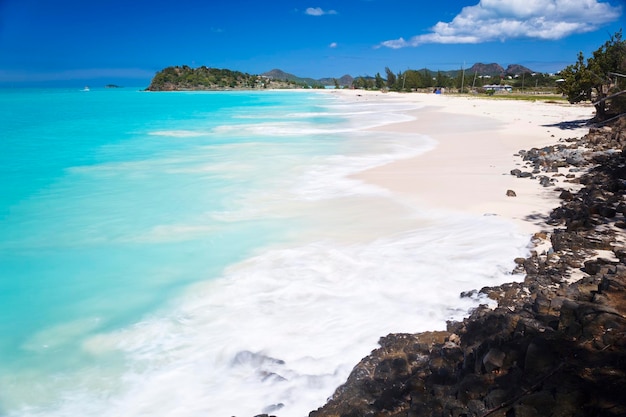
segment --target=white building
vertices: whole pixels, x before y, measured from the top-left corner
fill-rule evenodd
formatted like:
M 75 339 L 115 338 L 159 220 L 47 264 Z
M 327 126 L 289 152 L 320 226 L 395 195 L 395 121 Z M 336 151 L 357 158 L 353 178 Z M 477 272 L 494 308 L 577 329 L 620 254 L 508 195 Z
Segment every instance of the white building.
M 497 91 L 495 92 L 501 91 L 512 92 L 512 86 L 507 84 L 503 85 L 497 85 L 493 84 L 491 85 L 484 85 L 483 88 L 488 91 L 490 90 Z

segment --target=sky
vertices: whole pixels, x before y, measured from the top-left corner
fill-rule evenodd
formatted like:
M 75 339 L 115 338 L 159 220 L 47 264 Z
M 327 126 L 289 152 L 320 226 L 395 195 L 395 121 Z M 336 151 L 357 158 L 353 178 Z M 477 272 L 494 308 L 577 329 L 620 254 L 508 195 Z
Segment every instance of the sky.
M 446 70 L 468 68 L 475 63 L 521 64 L 536 72 L 555 72 L 576 61 L 579 51 L 588 57 L 624 25 L 626 9 L 625 0 L 289 0 L 250 1 L 246 0 L 0 0 L 0 86 L 108 84 L 146 86 L 158 70 L 173 65 L 206 66 L 259 74 L 277 68 L 301 77 L 315 78 L 385 74 L 386 66 L 396 72 L 412 69 Z

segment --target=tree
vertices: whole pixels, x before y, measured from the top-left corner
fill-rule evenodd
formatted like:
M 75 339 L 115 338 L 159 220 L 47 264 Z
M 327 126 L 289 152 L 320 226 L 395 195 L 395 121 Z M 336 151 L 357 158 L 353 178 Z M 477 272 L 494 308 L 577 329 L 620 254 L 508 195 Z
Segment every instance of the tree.
M 588 70 L 584 62 L 584 56 L 582 52 L 579 52 L 577 61 L 575 64 L 567 66 L 564 70 L 561 71 L 562 81 L 557 87 L 558 91 L 565 95 L 570 103 L 574 103 L 593 99 L 591 97 L 593 85 L 591 78 L 591 74 Z
M 405 89 L 408 91 L 416 90 L 424 87 L 423 75 L 419 72 L 414 70 L 408 70 L 404 73 L 405 79 Z
M 387 67 L 386 66 L 385 70 L 387 78 L 387 86 L 389 89 L 393 89 L 396 83 L 396 75 Z
M 608 98 L 618 94 L 626 92 L 624 88 L 620 91 L 618 77 L 620 73 L 622 77 L 626 74 L 626 41 L 622 40 L 622 32 L 621 30 L 614 35 L 597 50 L 593 53 L 593 57 L 588 59 L 588 67 L 594 77 L 595 83 L 594 88 L 597 94 L 595 105 L 597 114 L 600 118 L 604 118 L 607 112 L 612 111 L 614 113 L 625 109 L 615 109 L 614 103 L 619 100 L 618 95 L 613 99 Z
M 353 84 L 352 84 L 355 89 L 364 89 L 368 90 L 373 88 L 374 86 L 373 81 L 370 79 L 366 78 L 362 76 L 359 76 L 353 80 Z
M 429 88 L 433 86 L 433 77 L 431 73 L 431 72 L 424 68 L 422 72 L 422 80 L 423 84 L 422 87 L 427 88 Z
M 440 71 L 438 71 L 436 77 L 435 83 L 437 87 L 447 87 L 448 85 L 449 77 L 444 74 Z
M 458 89 L 460 93 L 461 93 L 465 92 L 461 90 L 464 90 L 467 86 L 467 85 L 464 72 L 462 71 L 458 73 L 457 72 L 456 78 L 455 76 L 452 80 L 451 79 L 453 87 Z
M 406 80 L 406 74 L 400 71 L 396 75 L 396 79 L 395 90 L 399 92 L 400 91 L 404 89 Z
M 565 68 L 561 73 L 562 81 L 558 86 L 558 90 L 565 95 L 570 103 L 575 103 L 588 100 L 593 102 L 596 112 L 596 117 L 601 120 L 605 119 L 608 113 L 618 113 L 624 110 L 624 98 L 619 96 L 626 92 L 622 87 L 620 91 L 618 76 L 626 74 L 626 42 L 622 40 L 622 34 L 621 29 L 601 46 L 585 64 L 582 52 L 580 52 L 576 63 Z
M 381 73 L 376 73 L 375 78 L 375 85 L 376 89 L 381 90 L 385 85 L 384 81 L 380 74 Z

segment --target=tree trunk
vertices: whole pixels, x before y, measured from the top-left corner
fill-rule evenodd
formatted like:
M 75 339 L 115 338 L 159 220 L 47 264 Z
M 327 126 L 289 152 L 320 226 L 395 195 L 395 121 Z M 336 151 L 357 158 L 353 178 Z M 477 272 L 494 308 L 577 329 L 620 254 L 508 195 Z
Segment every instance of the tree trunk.
M 594 104 L 596 114 L 595 119 L 599 120 L 600 121 L 604 120 L 606 117 L 606 109 L 605 102 L 606 101 L 602 100 L 600 101 L 596 101 Z

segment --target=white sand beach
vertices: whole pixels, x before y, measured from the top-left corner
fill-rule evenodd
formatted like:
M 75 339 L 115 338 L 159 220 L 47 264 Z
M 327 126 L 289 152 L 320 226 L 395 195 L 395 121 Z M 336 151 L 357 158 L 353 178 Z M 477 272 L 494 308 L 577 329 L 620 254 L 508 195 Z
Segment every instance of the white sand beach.
M 593 107 L 560 103 L 451 96 L 452 95 L 377 93 L 358 91 L 344 91 L 344 95 L 354 95 L 356 100 L 405 100 L 426 104 L 425 108 L 411 114 L 415 120 L 381 127 L 385 131 L 425 133 L 439 143 L 433 150 L 414 158 L 402 160 L 357 174 L 356 178 L 385 188 L 393 192 L 407 204 L 427 204 L 438 210 L 462 211 L 477 214 L 502 216 L 515 221 L 521 229 L 529 233 L 537 232 L 541 227 L 541 222 L 528 216 L 545 215 L 558 204 L 558 196 L 553 187 L 544 188 L 536 180 L 517 178 L 510 174 L 511 169 L 523 167 L 522 157 L 514 156 L 518 151 L 555 144 L 562 138 L 583 136 L 589 128 L 560 129 L 559 123 L 590 119 L 593 115 Z M 573 184 L 562 183 L 564 177 L 557 177 L 556 186 L 571 188 Z M 507 190 L 514 190 L 516 197 L 507 197 Z

